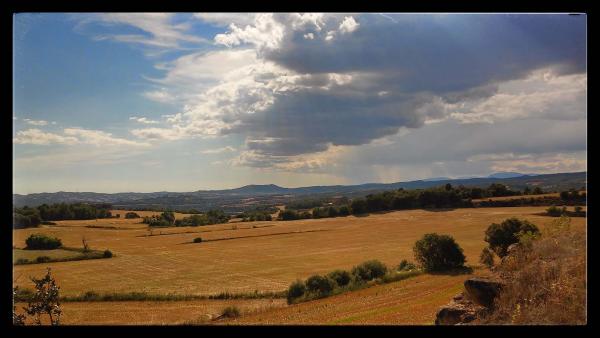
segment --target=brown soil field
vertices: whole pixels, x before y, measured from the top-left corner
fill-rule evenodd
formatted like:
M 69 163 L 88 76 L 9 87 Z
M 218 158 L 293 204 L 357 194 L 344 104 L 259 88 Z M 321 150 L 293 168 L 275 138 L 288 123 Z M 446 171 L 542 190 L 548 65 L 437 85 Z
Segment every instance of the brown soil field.
M 117 256 L 105 259 L 14 266 L 15 284 L 23 288 L 32 288 L 27 276 L 43 276 L 46 266 L 52 267 L 52 272 L 61 288 L 61 295 L 76 295 L 92 290 L 100 293 L 117 292 L 147 292 L 153 294 L 214 294 L 226 291 L 230 292 L 279 291 L 286 289 L 293 280 L 306 278 L 315 273 L 322 274 L 338 268 L 345 269 L 369 259 L 378 259 L 390 266 L 395 266 L 404 258 L 412 260 L 412 246 L 424 233 L 433 232 L 452 235 L 463 249 L 470 265 L 477 265 L 480 252 L 485 245 L 484 232 L 488 225 L 514 216 L 528 219 L 542 228 L 556 218 L 536 215 L 544 211 L 545 207 L 517 207 L 513 208 L 482 208 L 439 211 L 411 210 L 375 214 L 365 217 L 349 217 L 312 220 L 237 223 L 237 230 L 232 230 L 233 224 L 161 229 L 154 230 L 154 237 L 145 229 L 123 229 L 52 226 L 33 229 L 13 230 L 13 244 L 18 248 L 23 248 L 25 239 L 32 233 L 44 233 L 61 238 L 65 246 L 80 247 L 82 235 L 86 237 L 92 249 L 109 249 Z M 573 228 L 585 229 L 586 218 L 572 218 Z M 192 240 L 200 235 L 204 240 L 219 240 L 193 244 Z M 103 224 L 110 219 L 97 221 Z

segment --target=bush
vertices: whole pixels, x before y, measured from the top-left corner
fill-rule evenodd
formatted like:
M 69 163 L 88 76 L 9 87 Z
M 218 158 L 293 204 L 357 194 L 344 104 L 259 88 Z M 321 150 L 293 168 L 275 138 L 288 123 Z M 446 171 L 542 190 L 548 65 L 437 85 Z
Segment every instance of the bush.
M 113 255 L 113 253 L 109 250 L 108 249 L 103 252 L 103 257 L 106 258 L 111 258 Z
M 318 275 L 313 275 L 306 280 L 305 284 L 308 291 L 316 294 L 323 295 L 328 295 L 333 290 L 335 286 L 334 284 L 335 282 L 325 277 Z
M 202 238 L 200 237 L 196 237 L 198 238 L 194 238 L 193 243 L 200 243 L 202 242 Z
M 51 261 L 51 258 L 47 256 L 40 256 L 36 258 L 36 262 L 39 263 L 46 263 Z
M 22 264 L 28 264 L 30 261 L 28 259 L 24 258 L 21 258 L 17 259 L 17 260 L 15 264 L 19 265 Z
M 559 208 L 555 206 L 550 206 L 546 211 L 547 215 L 550 216 L 555 217 L 559 217 L 564 214 L 566 213 L 566 207 L 560 208 Z
M 354 277 L 360 282 L 360 281 L 364 282 L 372 280 L 376 278 L 382 277 L 386 274 L 388 269 L 384 264 L 377 260 L 371 260 L 360 264 L 354 267 L 351 272 Z
M 530 233 L 534 234 L 539 233 L 539 229 L 533 224 L 525 220 L 521 220 L 516 218 L 510 218 L 499 224 L 494 223 L 489 226 L 485 233 L 485 241 L 489 243 L 489 247 L 500 257 L 504 257 L 506 254 L 507 248 L 512 244 L 519 242 L 519 233 Z
M 33 250 L 49 250 L 56 249 L 62 246 L 62 243 L 60 239 L 51 237 L 41 234 L 31 234 L 26 240 L 26 249 Z
M 330 272 L 327 276 L 327 277 L 335 282 L 338 286 L 342 287 L 349 284 L 351 280 L 351 276 L 349 272 L 344 270 L 337 270 Z
M 416 268 L 417 268 L 415 264 L 411 262 L 409 262 L 405 259 L 403 260 L 402 260 L 398 266 L 397 270 L 400 271 L 405 271 L 416 270 Z
M 465 257 L 462 249 L 455 241 L 453 237 L 446 235 L 439 235 L 435 233 L 424 234 L 422 239 L 416 242 L 413 248 L 415 258 L 425 271 L 443 271 L 463 267 L 465 262 Z
M 221 317 L 231 318 L 235 318 L 240 316 L 240 310 L 235 306 L 227 306 L 223 311 L 221 315 Z
M 480 256 L 480 262 L 489 268 L 491 268 L 494 264 L 494 256 L 493 251 L 486 247 L 482 250 L 482 252 Z
M 125 215 L 125 219 L 131 219 L 140 218 L 140 217 L 137 213 L 133 212 L 127 212 Z
M 290 285 L 288 289 L 287 296 L 287 300 L 289 305 L 294 299 L 301 297 L 305 294 L 306 290 L 306 286 L 305 285 L 301 280 L 297 280 Z

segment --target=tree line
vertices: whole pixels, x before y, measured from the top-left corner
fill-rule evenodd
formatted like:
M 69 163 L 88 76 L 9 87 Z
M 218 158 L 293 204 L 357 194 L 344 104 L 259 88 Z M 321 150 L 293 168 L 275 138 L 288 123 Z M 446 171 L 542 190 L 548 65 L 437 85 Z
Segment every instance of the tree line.
M 35 227 L 43 222 L 59 220 L 83 220 L 112 217 L 110 210 L 113 207 L 109 204 L 103 203 L 98 204 L 78 203 L 56 203 L 51 205 L 45 204 L 35 207 L 31 207 L 25 206 L 21 208 L 13 208 L 13 223 L 15 228 L 20 228 Z

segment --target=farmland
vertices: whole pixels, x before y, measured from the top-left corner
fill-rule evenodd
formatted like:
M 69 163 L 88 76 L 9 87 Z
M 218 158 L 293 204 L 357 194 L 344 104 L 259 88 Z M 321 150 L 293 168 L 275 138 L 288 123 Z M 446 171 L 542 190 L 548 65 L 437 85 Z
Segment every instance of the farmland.
M 276 221 L 234 223 L 194 227 L 161 228 L 150 231 L 137 219 L 103 219 L 88 221 L 61 221 L 56 225 L 33 229 L 21 229 L 13 231 L 13 243 L 18 248 L 24 247 L 24 241 L 31 233 L 43 233 L 61 238 L 65 246 L 78 248 L 84 235 L 94 250 L 111 249 L 117 256 L 107 259 L 14 266 L 15 284 L 23 288 L 32 287 L 26 276 L 41 276 L 46 266 L 51 267 L 63 295 L 75 296 L 91 290 L 100 293 L 146 292 L 150 294 L 208 295 L 224 292 L 238 293 L 260 291 L 283 291 L 294 280 L 339 269 L 348 269 L 364 260 L 377 259 L 393 268 L 404 258 L 412 260 L 412 246 L 424 233 L 433 232 L 452 235 L 464 250 L 469 265 L 477 265 L 480 252 L 485 245 L 483 233 L 489 224 L 514 216 L 528 219 L 542 228 L 555 219 L 541 215 L 545 207 L 521 207 L 517 208 L 478 208 L 430 211 L 415 210 L 380 213 L 362 217 L 354 216 L 281 222 Z M 139 304 L 135 302 L 64 303 L 65 323 L 69 323 L 68 314 L 89 311 L 102 314 L 96 319 L 105 323 L 119 320 L 123 323 L 179 323 L 212 313 L 228 304 L 237 304 L 243 311 L 280 305 L 284 310 L 266 310 L 242 316 L 239 323 L 322 323 L 316 318 L 326 318 L 337 323 L 418 323 L 431 322 L 434 311 L 459 291 L 465 276 L 424 275 L 402 281 L 288 307 L 279 299 L 235 300 L 206 300 Z M 161 313 L 177 304 L 191 309 L 189 315 L 153 315 L 146 318 L 119 316 L 112 306 L 125 309 L 138 307 L 142 312 Z M 573 229 L 585 230 L 586 218 L 572 218 Z M 321 309 L 322 317 L 308 313 L 313 307 Z M 72 318 L 72 323 L 81 323 L 86 316 Z M 203 243 L 192 244 L 195 237 L 202 237 Z M 305 315 L 292 315 L 295 310 L 306 311 Z M 415 311 L 404 309 L 411 303 Z

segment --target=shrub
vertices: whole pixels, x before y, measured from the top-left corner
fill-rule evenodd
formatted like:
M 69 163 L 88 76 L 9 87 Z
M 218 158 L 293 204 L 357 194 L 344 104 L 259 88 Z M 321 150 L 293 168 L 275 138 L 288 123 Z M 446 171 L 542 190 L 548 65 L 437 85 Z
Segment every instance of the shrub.
M 385 275 L 387 271 L 387 267 L 384 264 L 377 260 L 371 260 L 362 263 L 354 267 L 351 272 L 359 282 L 364 282 L 369 281 L 376 278 L 379 278 Z
M 127 212 L 124 217 L 127 219 L 131 219 L 140 218 L 140 217 L 137 213 L 133 212 Z
M 566 213 L 566 209 L 565 207 L 561 208 L 559 208 L 555 206 L 550 206 L 546 211 L 547 215 L 549 216 L 558 217 Z
M 105 258 L 109 258 L 113 257 L 113 253 L 110 250 L 106 249 L 103 253 L 103 257 Z
M 51 261 L 51 258 L 47 256 L 40 256 L 36 258 L 36 262 L 39 263 L 46 263 Z
M 409 262 L 405 259 L 403 260 L 402 260 L 398 266 L 397 270 L 400 271 L 407 271 L 414 270 L 417 268 L 415 264 L 411 262 Z
M 57 223 L 49 221 L 43 221 L 39 224 L 46 225 L 56 225 Z
M 290 285 L 288 289 L 287 296 L 288 305 L 289 304 L 295 299 L 300 297 L 304 295 L 306 291 L 306 287 L 304 283 L 300 280 L 297 280 Z
M 525 233 L 529 232 L 533 234 L 539 233 L 539 229 L 533 224 L 525 220 L 521 220 L 516 218 L 510 218 L 499 224 L 494 223 L 489 226 L 485 233 L 485 241 L 489 243 L 490 248 L 500 257 L 505 257 L 507 248 L 511 245 L 519 242 L 519 233 Z
M 62 312 L 60 308 L 59 297 L 59 288 L 56 284 L 55 280 L 51 277 L 50 268 L 48 268 L 46 276 L 40 279 L 31 278 L 35 285 L 35 291 L 28 303 L 28 305 L 25 309 L 27 314 L 34 317 L 34 322 L 38 325 L 42 325 L 41 320 L 42 315 L 47 315 L 52 326 L 59 325 Z
M 464 266 L 465 258 L 462 248 L 456 243 L 453 237 L 446 235 L 439 235 L 435 233 L 424 234 L 422 239 L 416 242 L 413 248 L 415 258 L 425 271 L 442 271 L 456 268 L 460 268 Z
M 305 284 L 308 291 L 314 293 L 322 295 L 326 295 L 330 293 L 334 288 L 334 281 L 322 276 L 318 275 L 313 275 L 306 280 Z
M 337 270 L 330 272 L 327 276 L 327 277 L 335 282 L 338 286 L 342 287 L 349 284 L 351 279 L 351 276 L 349 272 L 344 270 Z
M 480 256 L 480 262 L 489 268 L 491 268 L 494 264 L 494 256 L 493 251 L 486 247 L 482 250 L 482 252 Z
M 41 234 L 31 234 L 26 240 L 26 249 L 33 250 L 49 250 L 56 249 L 62 246 L 61 240 L 57 238 L 51 237 Z
M 222 312 L 221 317 L 231 318 L 235 318 L 240 316 L 240 310 L 235 306 L 227 306 Z
M 193 243 L 200 243 L 202 242 L 202 238 L 200 237 L 196 237 L 198 238 L 194 238 Z
M 21 258 L 17 259 L 17 260 L 15 264 L 19 265 L 22 264 L 28 264 L 30 261 L 28 259 L 24 258 Z

